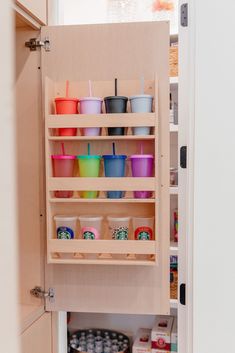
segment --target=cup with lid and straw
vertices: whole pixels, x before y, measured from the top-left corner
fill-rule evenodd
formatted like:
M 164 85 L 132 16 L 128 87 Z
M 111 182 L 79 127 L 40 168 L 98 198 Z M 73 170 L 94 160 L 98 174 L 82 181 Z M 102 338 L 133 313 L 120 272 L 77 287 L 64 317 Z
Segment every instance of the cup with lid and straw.
M 66 114 L 64 115 L 73 114 L 78 114 L 78 104 L 79 100 L 77 98 L 73 98 L 69 97 L 69 81 L 67 80 L 66 82 L 65 97 L 59 97 L 55 98 L 55 108 L 56 114 Z M 59 128 L 59 136 L 76 136 L 77 132 L 77 128 Z
M 116 147 L 114 142 L 112 145 L 112 151 L 113 153 L 109 155 L 103 155 L 105 176 L 108 177 L 123 177 L 125 176 L 126 162 L 127 156 L 125 155 L 117 155 L 116 152 Z M 124 197 L 124 192 L 122 191 L 107 191 L 107 197 L 109 198 L 113 198 L 115 199 Z
M 134 113 L 148 113 L 152 112 L 153 96 L 144 93 L 144 85 L 145 85 L 144 81 L 144 77 L 142 76 L 140 80 L 140 94 L 131 96 L 129 99 L 130 99 L 131 112 Z M 135 135 L 149 135 L 150 133 L 150 127 L 134 127 L 132 128 L 134 136 Z
M 127 104 L 128 98 L 124 96 L 118 96 L 117 89 L 117 78 L 115 78 L 115 95 L 113 96 L 108 96 L 104 98 L 106 113 L 126 113 L 127 109 Z M 112 136 L 117 135 L 124 135 L 125 130 L 124 127 L 112 127 L 108 128 L 108 135 Z
M 93 96 L 93 94 L 92 83 L 90 79 L 88 82 L 89 90 L 89 96 L 87 97 L 83 97 L 79 99 L 80 103 L 80 114 L 101 114 L 102 110 L 102 104 L 103 100 L 102 98 Z M 99 136 L 100 134 L 100 127 L 92 127 L 90 128 L 85 128 L 81 129 L 81 131 L 82 135 L 87 136 Z
M 87 148 L 87 155 L 79 155 L 77 156 L 79 168 L 79 173 L 80 177 L 99 177 L 100 169 L 100 164 L 101 156 L 97 155 L 91 155 L 90 152 L 90 143 L 88 143 Z M 97 198 L 98 196 L 98 191 L 82 191 L 81 193 L 81 197 L 84 198 Z
M 64 143 L 61 144 L 62 154 L 58 155 L 51 155 L 53 167 L 53 176 L 56 177 L 73 177 L 74 172 L 75 162 L 76 156 L 72 155 L 66 155 L 65 150 Z M 58 198 L 69 198 L 73 196 L 73 191 L 68 191 L 63 190 L 59 191 L 55 191 L 55 197 Z

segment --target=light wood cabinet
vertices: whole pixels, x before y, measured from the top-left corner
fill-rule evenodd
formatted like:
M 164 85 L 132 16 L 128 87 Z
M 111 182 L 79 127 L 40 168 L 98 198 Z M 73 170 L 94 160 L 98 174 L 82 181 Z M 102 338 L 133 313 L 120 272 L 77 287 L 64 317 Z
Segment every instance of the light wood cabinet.
M 16 4 L 31 16 L 36 19 L 39 23 L 44 24 L 44 25 L 47 24 L 47 1 L 45 0 L 16 0 Z
M 21 337 L 21 353 L 32 353 L 30 352 L 37 353 L 52 353 L 52 341 L 51 318 L 51 313 L 45 313 L 32 325 L 25 331 L 23 333 Z

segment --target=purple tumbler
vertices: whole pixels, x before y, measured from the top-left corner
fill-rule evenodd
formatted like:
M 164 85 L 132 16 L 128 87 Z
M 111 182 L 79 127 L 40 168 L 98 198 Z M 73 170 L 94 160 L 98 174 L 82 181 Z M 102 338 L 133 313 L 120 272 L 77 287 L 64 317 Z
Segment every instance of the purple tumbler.
M 134 155 L 130 156 L 131 162 L 132 176 L 135 177 L 152 177 L 153 175 L 154 155 L 140 154 L 138 155 Z M 149 198 L 152 196 L 152 192 L 148 191 L 134 191 L 134 197 L 137 198 Z

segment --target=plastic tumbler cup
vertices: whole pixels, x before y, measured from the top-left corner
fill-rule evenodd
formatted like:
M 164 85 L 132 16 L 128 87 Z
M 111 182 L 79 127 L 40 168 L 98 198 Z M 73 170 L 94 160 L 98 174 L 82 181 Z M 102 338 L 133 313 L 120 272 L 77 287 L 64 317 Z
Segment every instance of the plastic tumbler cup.
M 84 97 L 80 99 L 80 114 L 101 114 L 102 108 L 102 98 L 96 97 Z M 98 127 L 93 127 L 91 128 L 85 128 L 81 129 L 83 135 L 86 136 L 99 136 L 100 134 L 100 128 Z
M 102 216 L 95 216 L 86 215 L 78 217 L 80 222 L 81 228 L 82 238 L 87 240 L 100 239 L 101 235 L 102 222 L 103 218 Z
M 78 160 L 80 177 L 97 177 L 99 176 L 100 166 L 100 161 L 101 157 L 97 155 L 81 155 L 77 156 Z M 98 196 L 98 191 L 82 191 L 81 193 L 81 197 L 84 198 L 97 198 Z
M 153 98 L 151 95 L 147 95 L 143 94 L 142 95 L 138 95 L 132 96 L 130 98 L 131 112 L 134 113 L 145 113 L 152 112 L 152 106 Z M 135 135 L 149 135 L 150 133 L 150 127 L 134 127 L 132 128 L 134 136 Z
M 63 97 L 57 97 L 59 98 L 55 98 L 56 112 L 56 114 L 78 114 L 78 104 L 79 100 L 76 98 L 65 98 L 67 97 L 61 98 Z M 59 135 L 62 136 L 75 136 L 77 133 L 77 129 L 75 128 L 59 128 Z
M 74 239 L 75 237 L 76 227 L 77 217 L 75 216 L 59 215 L 53 216 L 56 223 L 56 230 L 57 238 L 65 240 L 66 239 Z
M 127 108 L 127 104 L 128 98 L 124 96 L 109 96 L 104 98 L 105 103 L 106 113 L 126 113 Z M 108 128 L 108 135 L 114 136 L 117 135 L 124 135 L 124 131 L 125 131 L 124 127 L 110 127 L 112 128 Z
M 153 173 L 154 157 L 153 155 L 141 154 L 139 155 L 133 155 L 130 157 L 131 161 L 132 176 L 135 177 L 152 177 Z M 152 194 L 151 192 L 147 191 L 134 191 L 134 197 L 137 198 L 150 198 Z
M 154 238 L 154 217 L 133 217 L 133 226 L 134 236 L 135 240 L 153 240 Z
M 70 155 L 52 155 L 51 158 L 52 158 L 53 168 L 53 176 L 56 177 L 73 177 L 74 168 L 76 156 Z M 69 198 L 73 196 L 73 191 L 55 191 L 55 197 L 60 198 Z
M 109 230 L 111 238 L 117 240 L 128 240 L 129 231 L 130 217 L 107 216 L 109 217 L 107 217 L 109 225 Z
M 105 176 L 108 177 L 124 177 L 125 175 L 125 168 L 127 156 L 125 155 L 104 155 L 103 158 L 104 158 L 104 162 Z M 110 198 L 115 198 L 113 199 L 121 198 L 125 195 L 123 191 L 108 191 L 107 193 L 107 197 Z

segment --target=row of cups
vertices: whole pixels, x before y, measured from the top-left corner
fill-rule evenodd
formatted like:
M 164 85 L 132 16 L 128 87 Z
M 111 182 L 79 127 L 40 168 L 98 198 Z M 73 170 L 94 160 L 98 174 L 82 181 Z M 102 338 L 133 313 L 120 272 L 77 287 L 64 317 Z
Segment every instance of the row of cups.
M 102 107 L 103 99 L 98 97 L 94 97 L 84 97 L 79 99 L 75 98 L 63 98 L 61 97 L 55 98 L 55 108 L 56 114 L 78 114 L 78 110 L 82 114 L 102 114 Z M 152 112 L 153 96 L 145 94 L 140 95 L 136 95 L 129 98 L 130 102 L 131 112 L 134 113 L 145 113 Z M 127 107 L 128 97 L 122 96 L 110 96 L 104 98 L 105 105 L 105 109 L 106 113 L 127 113 Z M 97 127 L 92 127 L 90 128 L 85 128 L 81 129 L 82 135 L 87 136 L 99 136 L 101 132 L 101 128 Z M 59 128 L 59 136 L 77 136 L 77 128 Z M 117 135 L 125 135 L 125 127 L 109 127 L 108 130 L 108 135 L 112 136 Z M 150 135 L 150 127 L 133 127 L 133 135 Z M 79 110 L 78 105 L 81 105 Z
M 88 240 L 96 240 L 101 239 L 102 229 L 104 218 L 103 216 L 97 216 L 87 215 L 79 216 L 55 215 L 54 219 L 56 227 L 56 234 L 58 239 L 63 239 L 63 240 L 76 238 L 77 222 L 79 219 L 81 234 L 80 238 Z M 130 225 L 132 219 L 132 226 L 135 240 L 154 240 L 154 217 L 140 217 L 118 216 L 107 216 L 109 235 L 109 239 L 120 240 L 128 240 L 130 235 Z
M 75 160 L 78 159 L 79 173 L 80 177 L 99 177 L 100 173 L 100 163 L 102 157 L 104 161 L 104 169 L 105 177 L 124 177 L 125 175 L 127 155 L 106 155 L 102 156 L 94 155 L 81 155 L 77 156 L 71 155 L 52 155 L 53 169 L 53 177 L 73 177 L 75 168 Z M 130 155 L 132 177 L 153 177 L 154 159 L 154 155 L 148 154 Z M 60 198 L 68 198 L 74 196 L 72 191 L 55 191 L 55 197 Z M 153 194 L 148 191 L 134 191 L 134 198 L 150 198 Z M 107 198 L 124 198 L 124 191 L 107 191 Z M 98 198 L 98 192 L 96 191 L 81 191 L 81 198 Z

